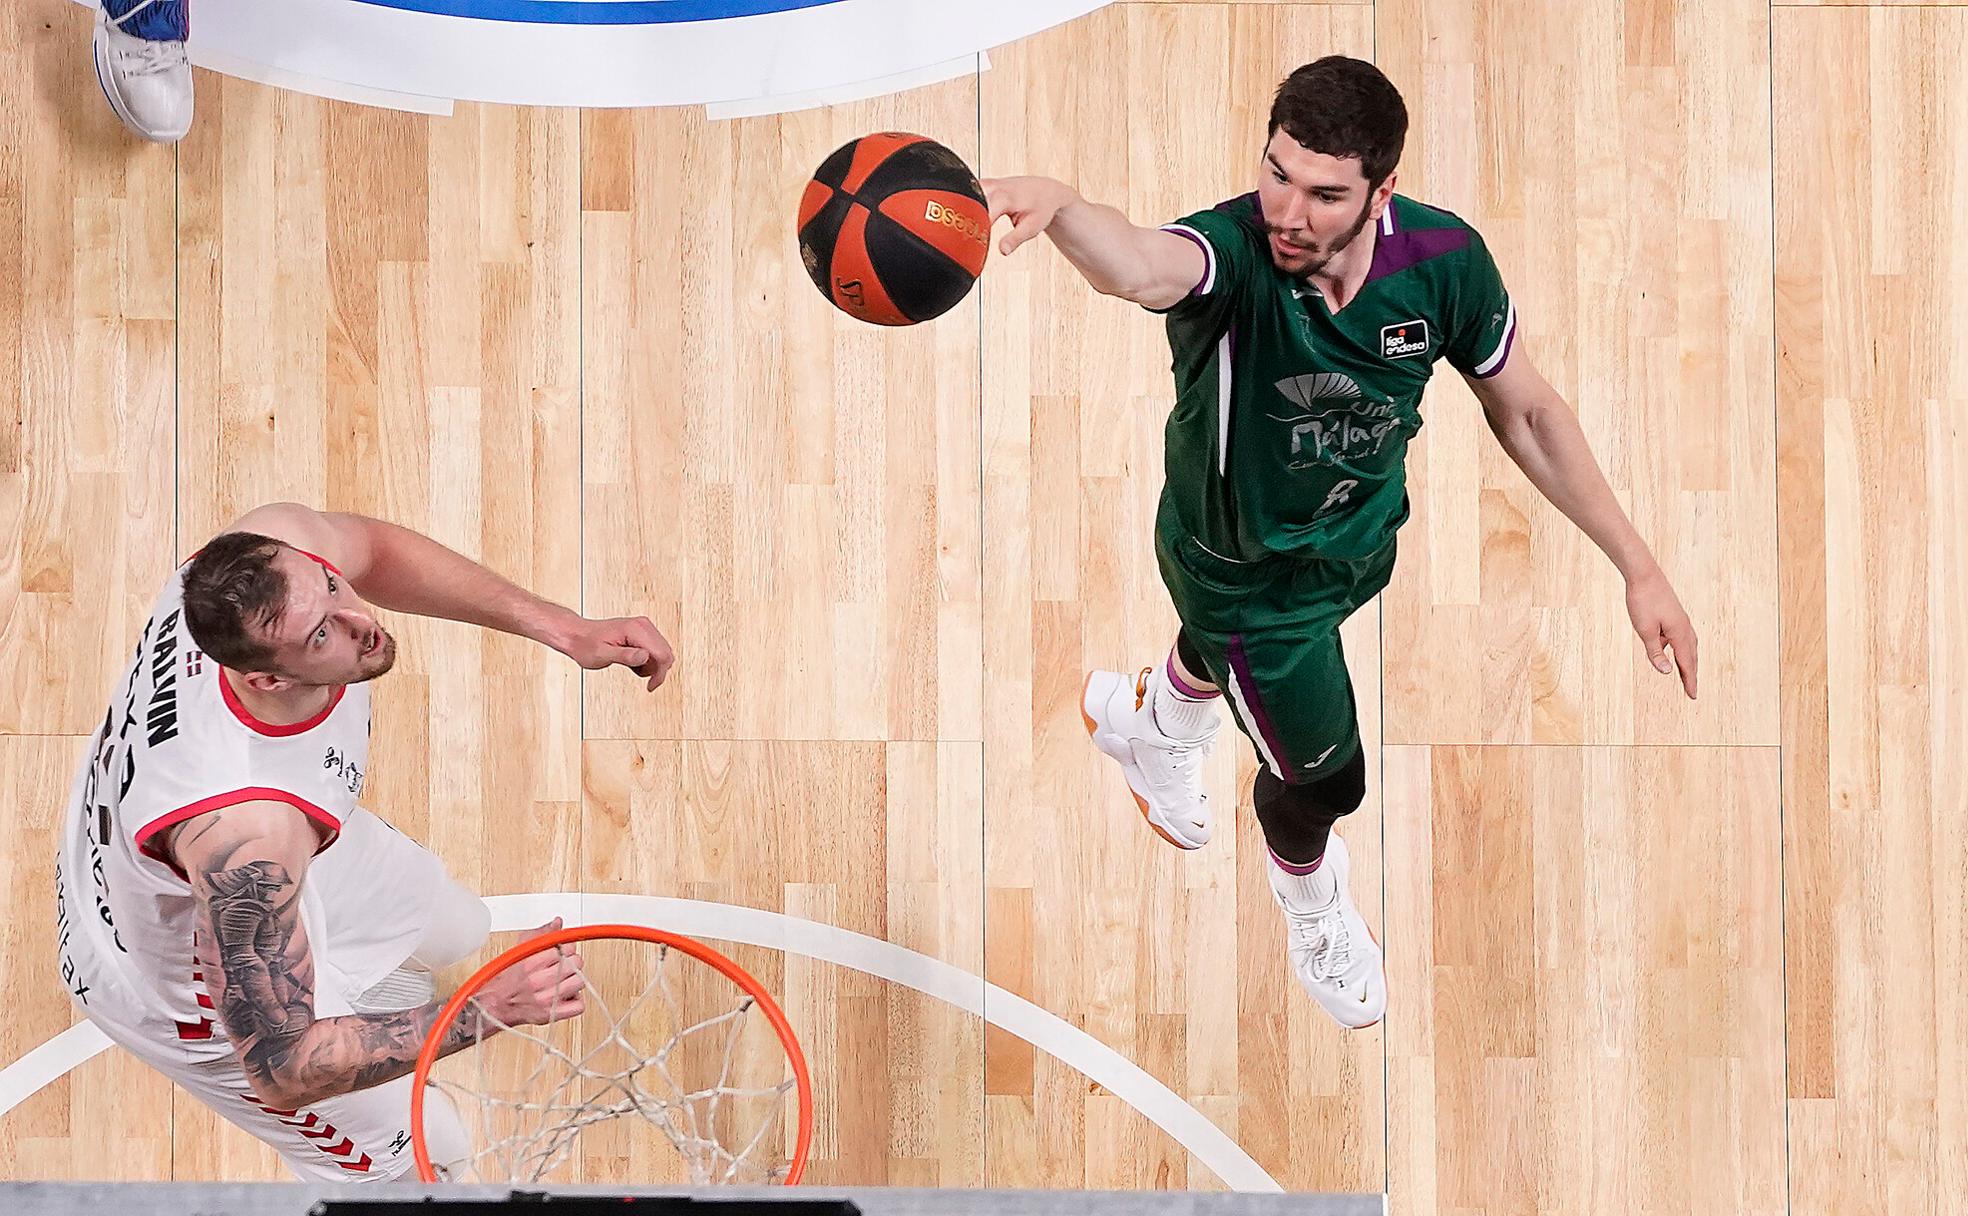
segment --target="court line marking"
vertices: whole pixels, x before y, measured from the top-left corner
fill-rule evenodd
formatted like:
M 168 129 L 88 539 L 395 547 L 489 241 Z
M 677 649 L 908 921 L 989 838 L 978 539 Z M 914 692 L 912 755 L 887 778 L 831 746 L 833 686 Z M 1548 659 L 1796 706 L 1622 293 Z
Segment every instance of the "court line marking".
M 899 93 L 990 70 L 988 52 L 980 51 L 938 63 L 868 80 L 749 99 L 706 103 L 704 109 L 706 119 L 718 120 L 785 114 Z
M 851 968 L 908 987 L 972 1014 L 1029 1043 L 1082 1074 L 1137 1110 L 1234 1191 L 1282 1192 L 1282 1188 L 1255 1160 L 1196 1108 L 1117 1051 L 1036 1004 L 986 981 L 982 976 L 891 942 L 788 914 L 721 903 L 652 895 L 547 892 L 486 897 L 494 932 L 531 928 L 560 915 L 569 927 L 597 923 L 634 923 L 702 938 L 763 947 Z M 0 1071 L 0 1118 L 34 1093 L 112 1045 L 94 1024 L 84 1020 L 36 1047 Z

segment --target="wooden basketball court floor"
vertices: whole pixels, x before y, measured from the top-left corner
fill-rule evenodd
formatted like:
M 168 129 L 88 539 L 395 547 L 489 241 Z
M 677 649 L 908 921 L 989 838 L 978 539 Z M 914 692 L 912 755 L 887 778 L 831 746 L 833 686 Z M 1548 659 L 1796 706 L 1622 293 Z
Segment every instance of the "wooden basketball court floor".
M 379 686 L 370 804 L 487 892 L 646 891 L 776 909 L 902 943 L 1028 997 L 1130 1057 L 1219 1124 L 1288 1189 L 1388 1192 L 1393 1212 L 1943 1213 L 1968 1193 L 1968 784 L 1960 764 L 1968 720 L 1968 8 L 1769 5 L 1748 0 L 1383 0 L 1377 4 L 1123 3 L 1003 50 L 980 76 L 835 110 L 713 124 L 694 111 L 577 113 L 463 105 L 444 120 L 375 111 L 201 74 L 197 128 L 176 151 L 137 146 L 114 126 L 86 66 L 87 13 L 59 0 L 0 8 L 0 524 L 1 1065 L 72 1023 L 52 970 L 52 849 L 70 770 L 155 591 L 179 556 L 253 503 L 287 497 L 411 525 L 590 615 L 648 612 L 677 644 L 676 678 L 653 698 L 515 639 L 404 620 L 399 668 Z M 1414 121 L 1399 188 L 1462 213 L 1486 234 L 1520 305 L 1525 347 L 1565 395 L 1702 630 L 1702 698 L 1692 705 L 1643 665 L 1612 569 L 1505 461 L 1455 375 L 1436 377 L 1395 584 L 1347 628 L 1371 751 L 1369 803 L 1342 826 L 1356 856 L 1355 895 L 1387 946 L 1391 1011 L 1373 1031 L 1341 1033 L 1293 987 L 1250 813 L 1199 855 L 1179 856 L 1145 831 L 1073 710 L 1083 668 L 1153 662 L 1171 637 L 1148 540 L 1170 384 L 1156 319 L 1087 290 L 1043 244 L 990 267 L 980 291 L 936 324 L 885 333 L 834 314 L 804 280 L 789 229 L 799 184 L 830 148 L 889 126 L 935 135 L 989 174 L 1049 172 L 1149 222 L 1249 189 L 1271 88 L 1289 67 L 1331 51 L 1375 58 L 1406 93 Z M 880 1185 L 1211 1188 L 1221 1183 L 1130 1106 L 1043 1051 L 940 1003 L 852 972 L 758 954 L 802 1028 L 823 1090 L 817 1178 Z M 108 1052 L 0 1119 L 0 1171 L 12 1178 L 279 1179 L 276 1159 L 134 1062 Z M 1253 758 L 1242 740 L 1213 759 L 1217 798 L 1246 797 Z

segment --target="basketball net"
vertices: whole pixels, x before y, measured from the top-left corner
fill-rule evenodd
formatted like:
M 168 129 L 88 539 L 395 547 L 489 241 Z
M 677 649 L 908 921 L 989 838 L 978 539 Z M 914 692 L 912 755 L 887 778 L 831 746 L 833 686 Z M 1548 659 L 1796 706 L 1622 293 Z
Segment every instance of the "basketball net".
M 508 950 L 465 981 L 443 1009 L 420 1056 L 412 1091 L 412 1135 L 419 1174 L 428 1182 L 687 1182 L 695 1185 L 796 1183 L 804 1169 L 813 1123 L 811 1089 L 804 1057 L 783 1013 L 758 981 L 729 958 L 694 941 L 638 925 L 598 925 L 546 934 Z M 582 953 L 586 1013 L 542 1026 L 506 1024 L 475 999 L 488 981 L 532 954 L 578 945 Z M 440 1063 L 436 1049 L 461 1021 L 472 1045 Z

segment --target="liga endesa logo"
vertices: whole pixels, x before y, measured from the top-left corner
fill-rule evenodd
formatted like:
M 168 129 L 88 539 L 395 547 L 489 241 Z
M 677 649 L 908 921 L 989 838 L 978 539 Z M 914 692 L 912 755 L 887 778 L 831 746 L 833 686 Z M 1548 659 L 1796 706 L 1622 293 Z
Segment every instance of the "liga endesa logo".
M 982 244 L 988 240 L 988 231 L 974 219 L 931 199 L 926 205 L 925 218 L 929 221 L 950 227 L 975 243 Z
M 1383 357 L 1389 359 L 1407 358 L 1426 353 L 1429 348 L 1429 335 L 1426 320 L 1416 319 L 1383 327 L 1380 332 Z
M 277 0 L 200 0 L 192 53 L 236 74 L 252 77 L 257 64 L 290 87 L 388 105 L 420 99 L 582 107 L 705 105 L 753 114 L 799 109 L 913 89 L 985 69 L 984 53 L 1105 6 L 1110 0 L 999 0 L 975 10 L 914 0 Z

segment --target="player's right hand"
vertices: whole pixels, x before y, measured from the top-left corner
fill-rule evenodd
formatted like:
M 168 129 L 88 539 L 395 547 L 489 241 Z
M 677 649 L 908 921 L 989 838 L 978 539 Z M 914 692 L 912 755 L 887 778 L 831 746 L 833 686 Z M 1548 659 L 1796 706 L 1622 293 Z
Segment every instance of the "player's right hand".
M 568 630 L 564 638 L 556 642 L 556 647 L 586 670 L 600 670 L 617 664 L 625 666 L 646 680 L 647 691 L 653 691 L 665 681 L 676 660 L 671 645 L 646 616 L 600 619 L 581 619 Z
M 507 1025 L 540 1025 L 581 1015 L 585 1010 L 582 956 L 569 946 L 538 952 L 507 968 L 484 985 L 475 999 L 485 1012 Z M 559 917 L 526 934 L 522 941 L 528 941 L 563 927 Z
M 1678 668 L 1685 695 L 1692 700 L 1697 696 L 1697 636 L 1689 617 L 1665 576 L 1657 568 L 1628 582 L 1627 605 L 1633 626 L 1645 645 L 1650 662 L 1662 674 L 1672 674 Z
M 1000 252 L 1007 255 L 1046 229 L 1060 210 L 1077 199 L 1077 193 L 1064 183 L 1050 178 L 1034 176 L 985 179 L 981 182 L 992 223 L 1005 216 L 1013 220 L 1013 228 L 1000 240 Z

